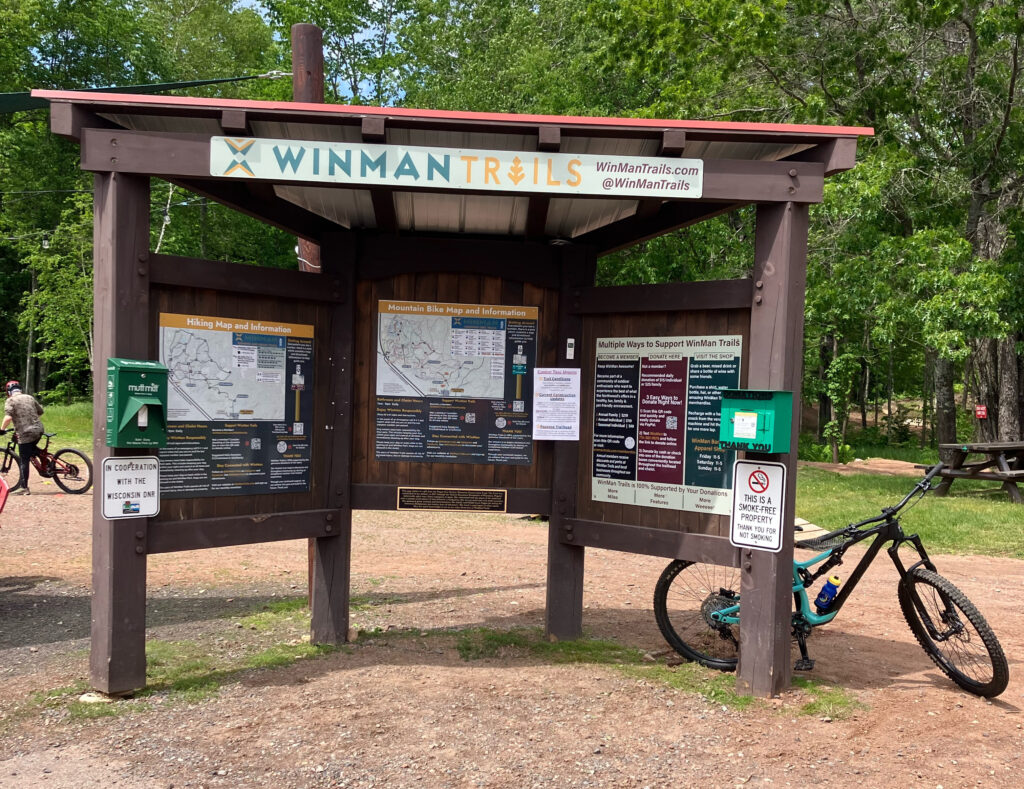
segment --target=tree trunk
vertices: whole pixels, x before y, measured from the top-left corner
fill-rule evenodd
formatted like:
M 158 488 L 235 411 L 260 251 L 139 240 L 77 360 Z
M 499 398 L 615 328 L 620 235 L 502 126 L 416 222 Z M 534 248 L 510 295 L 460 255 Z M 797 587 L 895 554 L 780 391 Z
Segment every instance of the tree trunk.
M 922 391 L 921 428 L 919 438 L 919 447 L 923 449 L 928 444 L 929 422 L 931 410 L 933 383 L 935 379 L 937 355 L 933 349 L 926 349 L 924 363 L 924 373 L 922 381 Z M 950 376 L 950 392 L 952 396 L 952 382 Z
M 974 365 L 977 377 L 977 404 L 986 405 L 988 412 L 987 418 L 978 420 L 978 437 L 981 442 L 996 441 L 998 416 L 998 368 L 997 341 L 993 339 L 982 339 L 975 344 Z
M 831 360 L 830 349 L 833 341 L 830 337 L 826 336 L 821 338 L 819 346 L 819 360 L 818 377 L 820 385 L 818 397 L 818 410 L 817 439 L 820 443 L 824 438 L 824 427 L 832 419 L 831 402 L 826 393 L 824 385 L 826 372 Z
M 997 428 L 998 441 L 1016 441 L 1021 439 L 1021 425 L 1018 405 L 1020 401 L 1019 376 L 1019 367 L 1016 346 L 1017 335 L 1012 334 L 998 341 L 999 389 L 999 406 Z
M 934 384 L 936 399 L 936 407 L 935 420 L 937 441 L 940 445 L 944 443 L 953 443 L 957 442 L 956 427 L 956 405 L 953 384 L 954 373 L 953 362 L 940 356 L 935 360 L 934 371 Z M 942 456 L 940 451 L 940 459 L 946 460 Z
M 1017 360 L 1018 364 L 1018 417 L 1020 425 L 1024 426 L 1024 356 L 1018 356 Z M 1018 436 L 1020 439 L 1022 436 Z
M 891 443 L 892 439 L 893 413 L 893 397 L 894 375 L 894 361 L 892 347 L 890 350 L 888 372 L 886 388 L 887 398 L 887 414 L 888 416 L 886 432 L 887 443 Z
M 866 358 L 862 358 L 861 363 L 861 382 L 860 403 L 861 425 L 862 430 L 866 429 L 868 425 L 867 411 L 870 383 L 870 368 Z

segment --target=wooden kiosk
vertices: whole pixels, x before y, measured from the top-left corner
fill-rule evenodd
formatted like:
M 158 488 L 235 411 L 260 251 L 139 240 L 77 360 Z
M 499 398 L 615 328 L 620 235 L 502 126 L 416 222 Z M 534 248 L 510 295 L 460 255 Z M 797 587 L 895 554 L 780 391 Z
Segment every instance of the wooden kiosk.
M 822 200 L 824 177 L 854 167 L 857 138 L 871 129 L 688 121 L 533 116 L 37 90 L 52 103 L 52 132 L 81 143 L 81 167 L 95 173 L 95 458 L 156 453 L 108 447 L 104 426 L 107 357 L 163 361 L 171 370 L 167 447 L 161 450 L 161 508 L 157 517 L 102 518 L 103 489 L 96 489 L 93 534 L 92 684 L 108 693 L 126 693 L 144 686 L 146 569 L 148 554 L 313 537 L 312 641 L 340 643 L 348 636 L 351 514 L 354 509 L 476 508 L 550 514 L 545 631 L 554 639 L 581 635 L 585 551 L 590 547 L 740 566 L 744 607 L 738 682 L 744 692 L 771 696 L 789 684 L 792 535 L 787 529 L 780 553 L 734 548 L 727 537 L 730 458 L 711 435 L 717 387 L 792 390 L 799 408 L 808 205 Z M 154 254 L 149 245 L 151 177 L 163 179 L 320 245 L 322 272 L 285 271 Z M 751 204 L 756 205 L 756 245 L 749 279 L 596 288 L 595 265 L 601 255 Z M 637 429 L 627 414 L 639 395 L 631 361 L 658 355 L 684 371 L 686 409 L 666 415 L 671 441 L 645 460 L 633 437 L 609 452 L 608 431 Z M 578 368 L 582 393 L 578 440 L 534 441 L 533 369 Z M 789 466 L 785 511 L 793 513 L 796 453 L 768 456 Z M 663 474 L 654 493 L 641 477 L 654 466 Z M 697 365 L 705 350 L 720 364 Z

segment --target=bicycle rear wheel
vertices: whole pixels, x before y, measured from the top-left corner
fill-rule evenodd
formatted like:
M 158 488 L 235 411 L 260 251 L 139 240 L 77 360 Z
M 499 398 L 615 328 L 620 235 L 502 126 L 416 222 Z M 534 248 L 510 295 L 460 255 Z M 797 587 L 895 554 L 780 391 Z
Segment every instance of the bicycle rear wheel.
M 715 622 L 711 617 L 712 612 L 731 607 L 739 603 L 740 575 L 738 568 L 679 560 L 675 560 L 664 569 L 656 585 L 654 597 L 655 616 L 660 630 L 672 648 L 688 659 L 708 667 L 724 671 L 734 671 L 737 665 L 739 645 L 739 626 Z
M 0 475 L 11 489 L 17 486 L 21 480 L 21 471 L 18 459 L 12 451 L 4 449 L 0 451 Z
M 64 491 L 74 494 L 80 494 L 86 492 L 92 484 L 92 464 L 88 457 L 77 450 L 71 449 L 64 449 L 57 452 L 53 457 L 49 469 L 54 480 Z
M 961 591 L 945 578 L 919 566 L 910 572 L 899 584 L 899 600 L 904 615 L 918 642 L 936 665 L 959 686 L 969 692 L 989 699 L 1005 691 L 1009 676 L 1008 663 L 998 640 L 985 619 Z

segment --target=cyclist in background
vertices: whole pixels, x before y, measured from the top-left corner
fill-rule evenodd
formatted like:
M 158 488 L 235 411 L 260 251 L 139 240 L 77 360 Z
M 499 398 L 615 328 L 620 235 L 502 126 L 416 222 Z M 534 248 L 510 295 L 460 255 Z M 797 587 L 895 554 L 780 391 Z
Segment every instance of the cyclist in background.
M 39 417 L 45 412 L 32 395 L 22 393 L 20 382 L 10 380 L 5 386 L 7 398 L 4 408 L 4 417 L 0 426 L 0 431 L 5 431 L 13 423 L 19 445 L 19 463 L 21 470 L 21 479 L 18 485 L 11 489 L 11 492 L 29 495 L 30 491 L 28 486 L 30 461 L 37 453 L 37 444 L 45 431 Z

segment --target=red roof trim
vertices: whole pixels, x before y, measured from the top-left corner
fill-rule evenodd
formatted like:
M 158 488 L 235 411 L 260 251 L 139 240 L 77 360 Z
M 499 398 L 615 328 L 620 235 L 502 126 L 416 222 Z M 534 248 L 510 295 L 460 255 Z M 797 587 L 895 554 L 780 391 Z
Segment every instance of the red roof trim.
M 82 104 L 105 104 L 215 108 L 226 108 L 250 110 L 295 111 L 354 116 L 383 115 L 396 117 L 467 122 L 503 122 L 513 124 L 548 124 L 566 126 L 579 125 L 630 128 L 670 128 L 723 131 L 788 133 L 834 137 L 873 136 L 874 128 L 788 124 L 752 123 L 671 119 L 585 117 L 474 112 L 310 103 L 258 101 L 193 97 L 106 93 L 89 91 L 66 91 L 37 89 L 32 91 L 32 96 L 54 101 L 64 101 Z

